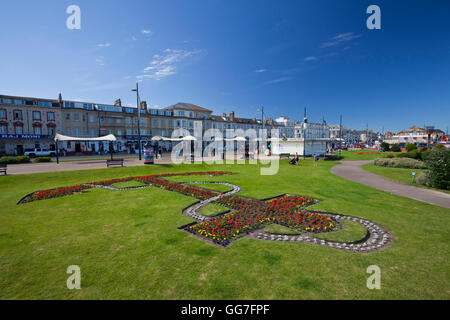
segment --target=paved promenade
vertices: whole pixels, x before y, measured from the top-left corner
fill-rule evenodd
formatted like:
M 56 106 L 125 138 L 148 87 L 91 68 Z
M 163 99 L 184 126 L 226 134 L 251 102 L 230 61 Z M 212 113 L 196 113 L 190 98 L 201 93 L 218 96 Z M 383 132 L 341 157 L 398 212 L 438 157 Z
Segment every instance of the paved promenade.
M 61 158 L 65 160 L 71 159 L 71 161 L 61 161 L 58 165 L 55 160 L 50 163 L 32 163 L 8 165 L 7 170 L 7 175 L 24 174 L 28 174 L 49 172 L 72 171 L 79 170 L 102 169 L 107 168 L 106 159 L 110 158 L 98 159 L 85 157 L 79 160 L 75 160 L 68 157 L 66 158 Z M 139 166 L 144 165 L 144 160 L 139 161 L 137 157 L 120 157 L 115 155 L 114 158 L 124 158 L 124 167 Z M 170 155 L 163 155 L 162 159 L 154 159 L 155 164 L 168 164 L 172 163 Z M 270 157 L 260 155 L 259 160 L 268 160 Z M 203 160 L 213 160 L 213 158 L 206 158 Z M 233 157 L 229 157 L 226 159 L 233 159 Z M 115 166 L 110 168 L 112 169 L 118 167 Z
M 70 171 L 79 170 L 102 169 L 107 168 L 106 160 L 82 160 L 78 161 L 74 161 L 60 162 L 58 165 L 56 162 L 46 163 L 34 163 L 24 164 L 8 165 L 7 170 L 7 175 L 22 174 L 29 174 L 36 173 L 51 172 Z M 124 158 L 124 167 L 144 165 L 144 160 L 139 161 L 138 158 Z M 155 160 L 155 164 L 161 164 L 170 163 L 170 157 L 159 160 Z M 110 168 L 117 167 L 115 166 Z
M 361 168 L 362 165 L 372 162 L 372 160 L 366 161 L 344 161 L 340 164 L 332 168 L 332 173 L 349 180 L 394 194 L 411 198 L 417 200 L 440 206 L 450 208 L 450 194 L 446 193 L 423 188 L 416 187 L 393 181 L 371 173 Z

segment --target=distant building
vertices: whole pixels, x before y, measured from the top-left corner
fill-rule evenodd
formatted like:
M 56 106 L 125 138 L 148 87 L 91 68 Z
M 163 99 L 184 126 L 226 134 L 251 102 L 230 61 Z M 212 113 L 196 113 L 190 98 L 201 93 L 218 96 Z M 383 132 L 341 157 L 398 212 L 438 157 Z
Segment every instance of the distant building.
M 226 129 L 241 129 L 245 131 L 253 128 L 259 135 L 259 129 L 267 128 L 269 135 L 271 129 L 280 127 L 271 118 L 263 120 L 254 118 L 251 119 L 236 117 L 234 111 L 220 116 L 212 115 L 213 111 L 193 104 L 181 102 L 162 109 L 148 108 L 145 101 L 141 102 L 140 109 L 122 106 L 121 99 L 116 99 L 113 105 L 100 103 L 63 100 L 60 93 L 58 99 L 48 99 L 0 95 L 0 155 L 22 155 L 26 149 L 42 148 L 56 150 L 54 139 L 55 133 L 80 138 L 90 138 L 112 134 L 116 136 L 117 140 L 114 144 L 115 151 L 124 151 L 135 152 L 138 148 L 138 140 L 139 134 L 143 145 L 152 141 L 152 136 L 171 137 L 174 130 L 181 128 L 188 130 L 191 135 L 202 134 L 209 129 L 217 129 L 226 137 Z M 102 152 L 109 150 L 108 142 L 63 141 L 59 146 L 66 154 Z M 158 144 L 167 148 L 171 148 L 171 143 L 163 141 Z
M 279 136 L 281 137 L 290 138 L 294 138 L 295 136 L 295 131 L 296 133 L 295 127 L 300 124 L 298 120 L 292 120 L 287 117 L 283 116 L 279 117 L 279 118 L 275 119 L 275 123 L 279 126 Z
M 278 145 L 273 143 L 273 154 L 286 154 L 295 155 L 296 153 L 301 156 L 323 155 L 327 152 L 328 144 L 330 140 L 330 132 L 329 128 L 325 122 L 319 123 L 315 123 L 309 122 L 307 118 L 303 118 L 305 119 L 300 123 L 295 124 L 294 129 L 294 137 L 292 138 L 280 137 Z
M 395 134 L 389 133 L 386 135 L 386 139 L 384 141 L 390 144 L 397 144 L 401 147 L 407 146 L 405 144 L 412 143 L 419 147 L 427 147 L 434 144 L 441 142 L 445 134 L 442 130 L 431 127 L 421 128 L 417 126 L 413 126 L 407 130 L 403 130 Z

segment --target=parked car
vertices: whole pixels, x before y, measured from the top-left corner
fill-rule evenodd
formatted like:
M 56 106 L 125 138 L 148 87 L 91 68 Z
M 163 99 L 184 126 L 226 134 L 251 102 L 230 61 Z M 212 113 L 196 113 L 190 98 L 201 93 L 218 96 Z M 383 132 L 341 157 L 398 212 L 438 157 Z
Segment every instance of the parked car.
M 24 153 L 24 155 L 31 157 L 29 158 L 40 157 L 46 157 L 50 156 L 51 157 L 55 157 L 56 155 L 56 151 L 39 148 L 34 148 L 36 149 L 26 149 Z

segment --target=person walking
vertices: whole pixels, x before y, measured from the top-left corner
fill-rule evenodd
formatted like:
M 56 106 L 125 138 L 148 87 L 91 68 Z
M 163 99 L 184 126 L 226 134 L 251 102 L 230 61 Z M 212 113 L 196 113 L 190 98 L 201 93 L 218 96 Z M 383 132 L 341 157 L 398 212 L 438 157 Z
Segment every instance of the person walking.
M 318 162 L 319 158 L 317 154 L 314 154 L 314 167 L 317 167 L 318 166 Z

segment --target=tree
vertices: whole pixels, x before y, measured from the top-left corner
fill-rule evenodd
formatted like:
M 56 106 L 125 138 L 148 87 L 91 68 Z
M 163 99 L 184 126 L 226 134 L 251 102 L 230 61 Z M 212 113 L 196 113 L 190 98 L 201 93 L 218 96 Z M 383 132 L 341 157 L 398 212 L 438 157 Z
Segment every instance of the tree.
M 383 151 L 389 151 L 390 147 L 390 145 L 386 142 L 382 142 L 381 145 L 381 149 L 382 147 Z

